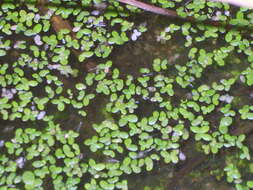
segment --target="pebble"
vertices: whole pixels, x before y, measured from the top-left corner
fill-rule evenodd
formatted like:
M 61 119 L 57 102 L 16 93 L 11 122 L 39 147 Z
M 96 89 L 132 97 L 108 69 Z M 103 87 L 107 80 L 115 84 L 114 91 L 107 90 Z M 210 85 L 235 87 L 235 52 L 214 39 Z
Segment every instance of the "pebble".
M 25 163 L 25 158 L 23 157 L 18 157 L 20 158 L 16 159 L 17 166 L 20 168 L 23 168 Z
M 246 80 L 244 75 L 240 75 L 240 81 L 244 83 Z
M 40 120 L 43 119 L 46 114 L 46 112 L 44 111 L 43 111 L 39 112 L 39 113 L 36 118 L 38 119 L 36 120 Z
M 14 96 L 16 92 L 16 89 L 8 89 L 4 88 L 3 87 L 1 96 L 4 97 L 9 98 L 7 99 L 12 99 Z
M 117 163 L 121 161 L 118 160 L 113 158 L 110 158 L 106 159 L 106 162 L 109 163 Z
M 41 42 L 41 37 L 38 35 L 37 34 L 34 38 L 35 44 L 39 46 L 43 44 L 42 40 Z
M 34 18 L 34 21 L 37 22 L 39 21 L 41 17 L 40 16 L 39 14 L 36 14 Z
M 77 32 L 82 28 L 80 26 L 77 26 L 73 28 L 72 30 L 73 32 Z
M 0 140 L 0 148 L 4 146 L 5 141 L 4 140 Z
M 142 33 L 135 29 L 134 28 L 133 33 L 131 36 L 132 41 L 136 41 L 137 40 L 139 36 L 141 36 Z
M 50 9 L 47 11 L 47 14 L 50 18 L 54 13 L 54 11 Z
M 170 27 L 166 27 L 164 31 L 167 33 L 170 32 Z
M 59 69 L 61 65 L 59 64 L 55 64 L 53 65 L 49 64 L 48 67 L 48 69 L 52 70 L 55 69 Z
M 215 16 L 212 17 L 212 20 L 216 21 L 220 19 L 218 18 L 222 15 L 220 11 L 217 11 L 215 15 Z
M 187 160 L 186 159 L 186 157 L 184 153 L 182 152 L 180 152 L 179 155 L 179 159 L 183 161 Z
M 226 16 L 230 16 L 230 12 L 229 11 L 225 11 L 224 13 Z
M 96 10 L 95 10 L 90 13 L 95 16 L 96 16 L 100 14 L 100 11 Z
M 154 87 L 148 87 L 148 90 L 151 92 L 155 92 L 156 90 L 156 88 Z
M 16 30 L 17 29 L 17 25 L 13 25 L 12 27 L 11 25 L 11 30 Z
M 19 45 L 23 43 L 22 41 L 17 41 L 14 45 L 13 47 L 16 49 L 17 49 Z
M 232 102 L 234 97 L 227 94 L 220 96 L 219 100 L 223 102 L 225 102 L 229 104 Z

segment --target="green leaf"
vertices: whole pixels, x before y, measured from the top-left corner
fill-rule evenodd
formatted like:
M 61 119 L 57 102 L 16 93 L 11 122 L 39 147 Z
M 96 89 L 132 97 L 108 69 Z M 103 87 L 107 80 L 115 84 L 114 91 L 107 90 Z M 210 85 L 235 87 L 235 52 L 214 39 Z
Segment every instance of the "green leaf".
M 151 158 L 147 157 L 145 159 L 146 169 L 147 171 L 151 171 L 153 168 L 153 160 Z
M 0 57 L 3 56 L 7 55 L 6 54 L 6 51 L 1 49 L 0 50 Z
M 60 111 L 63 111 L 65 108 L 65 104 L 63 102 L 59 102 L 57 105 L 57 109 Z
M 247 181 L 247 185 L 249 188 L 253 188 L 253 181 Z
M 228 32 L 225 36 L 226 43 L 227 42 L 231 42 L 232 38 L 233 37 L 231 32 Z
M 37 33 L 41 32 L 42 28 L 42 25 L 40 24 L 36 24 L 33 29 L 33 31 Z
M 231 117 L 223 117 L 221 120 L 220 125 L 230 126 L 231 125 L 233 120 L 232 119 Z
M 64 146 L 63 144 L 63 151 L 66 156 L 72 158 L 75 156 L 73 152 L 71 150 L 70 146 L 65 144 Z
M 99 164 L 97 164 L 93 166 L 94 169 L 98 171 L 103 171 L 101 170 L 105 169 L 105 164 L 101 163 Z
M 231 125 L 233 121 L 232 117 L 223 117 L 220 122 L 219 129 L 219 130 L 222 134 L 226 134 L 228 131 L 228 126 L 230 126 Z
M 103 180 L 99 182 L 100 185 L 103 189 L 108 190 L 113 190 L 114 188 L 114 184 L 110 184 L 107 182 Z
M 79 55 L 79 61 L 82 62 L 87 58 L 91 57 L 94 53 L 95 52 L 89 51 L 85 52 L 84 52 Z
M 136 115 L 132 114 L 131 114 L 129 115 L 128 116 L 128 121 L 132 123 L 136 123 L 138 121 L 138 117 Z
M 23 182 L 27 185 L 33 185 L 35 181 L 35 177 L 33 172 L 29 171 L 25 171 L 22 176 L 22 178 Z
M 247 81 L 247 85 L 252 86 L 253 84 L 253 70 L 251 70 L 247 73 L 246 77 Z

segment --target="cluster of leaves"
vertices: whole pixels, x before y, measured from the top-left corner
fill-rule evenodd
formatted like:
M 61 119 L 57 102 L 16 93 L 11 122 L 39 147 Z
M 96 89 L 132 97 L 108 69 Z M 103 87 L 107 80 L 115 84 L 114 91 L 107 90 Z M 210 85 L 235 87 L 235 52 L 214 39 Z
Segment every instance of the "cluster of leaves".
M 47 161 L 51 164 L 55 164 L 62 159 L 70 161 L 77 159 L 75 168 L 77 173 L 76 180 L 71 176 L 74 181 L 68 182 L 69 186 L 77 187 L 80 182 L 80 178 L 88 171 L 92 176 L 91 181 L 85 184 L 85 189 L 110 189 L 127 187 L 127 183 L 124 179 L 120 181 L 120 176 L 124 174 L 140 173 L 144 168 L 148 171 L 152 170 L 155 164 L 162 160 L 166 163 L 178 163 L 184 156 L 180 149 L 180 144 L 189 138 L 190 133 L 195 134 L 195 140 L 203 143 L 202 148 L 206 154 L 212 153 L 216 154 L 221 148 L 236 147 L 241 150 L 241 157 L 249 159 L 249 149 L 242 143 L 245 139 L 245 135 L 235 136 L 229 134 L 229 130 L 236 112 L 231 109 L 231 104 L 225 104 L 220 110 L 224 115 L 218 120 L 219 126 L 217 129 L 211 122 L 204 120 L 207 116 L 216 111 L 216 107 L 220 105 L 220 94 L 224 91 L 228 91 L 231 85 L 230 83 L 222 82 L 221 84 L 213 83 L 212 87 L 205 85 L 200 85 L 197 89 L 192 88 L 191 96 L 186 99 L 182 100 L 177 104 L 173 103 L 175 99 L 173 87 L 178 83 L 170 74 L 166 72 L 169 66 L 168 61 L 165 60 L 155 59 L 153 63 L 153 69 L 142 68 L 140 71 L 141 76 L 134 78 L 129 75 L 126 80 L 120 79 L 120 71 L 116 68 L 112 69 L 112 62 L 110 61 L 99 65 L 96 73 L 89 73 L 85 78 L 83 83 L 78 83 L 75 87 L 79 93 L 85 92 L 86 86 L 91 86 L 95 87 L 97 94 L 101 94 L 108 97 L 108 102 L 105 106 L 105 111 L 111 116 L 99 124 L 94 124 L 93 128 L 97 134 L 85 140 L 84 144 L 89 147 L 92 152 L 97 153 L 101 152 L 104 158 L 110 158 L 113 162 L 100 163 L 92 159 L 85 163 L 80 160 L 80 151 L 79 146 L 73 140 L 79 135 L 70 131 L 67 133 L 61 131 L 58 126 L 53 124 L 48 116 L 48 122 L 49 126 L 44 133 L 31 129 L 16 129 L 16 135 L 12 141 L 5 143 L 6 148 L 9 155 L 16 155 L 15 159 L 11 161 L 16 163 L 16 168 L 19 159 L 32 160 L 36 163 L 47 162 L 43 161 L 46 156 L 50 157 L 52 161 Z M 38 177 L 43 179 L 36 179 L 36 173 L 34 174 L 29 170 L 25 170 L 21 176 L 14 176 L 12 180 L 7 182 L 4 177 L 2 184 L 15 183 L 25 183 L 27 189 L 42 185 L 45 176 L 50 175 L 53 179 L 53 185 L 58 178 L 54 179 L 53 174 L 49 170 L 43 175 L 38 170 Z M 145 117 L 136 114 L 139 102 L 143 102 L 157 104 L 158 109 L 154 110 Z M 2 174 L 9 176 L 15 175 L 5 172 L 10 171 L 4 167 L 8 165 L 8 157 L 4 153 L 3 157 L 3 170 Z M 251 119 L 245 116 L 251 108 L 246 106 L 239 111 L 242 115 L 242 119 Z M 68 176 L 68 169 L 62 169 L 61 171 Z M 24 180 L 27 176 L 35 181 Z M 37 151 L 42 145 L 43 152 Z M 29 161 L 27 164 L 31 164 L 36 168 L 33 163 Z M 73 135 L 72 141 L 67 139 Z M 154 76 L 152 77 L 148 76 L 151 72 Z M 20 154 L 26 150 L 23 157 Z M 94 166 L 95 168 L 89 170 L 88 168 Z M 71 170 L 71 174 L 75 174 L 75 171 Z M 50 151 L 55 152 L 54 157 Z M 111 69 L 111 73 L 105 72 Z M 59 140 L 61 144 L 54 142 Z M 37 159 L 38 157 L 43 158 L 42 160 Z M 54 167 L 51 165 L 46 168 Z M 15 174 L 16 169 L 12 170 Z M 56 189 L 60 187 L 55 185 Z M 40 143 L 36 146 L 36 142 Z
M 65 132 L 60 129 L 59 125 L 55 125 L 51 120 L 42 132 L 32 128 L 26 128 L 24 129 L 20 128 L 15 131 L 15 137 L 10 141 L 5 143 L 5 149 L 1 148 L 7 154 L 2 154 L 0 158 L 1 162 L 0 182 L 2 187 L 12 186 L 15 190 L 19 188 L 14 188 L 17 185 L 22 184 L 22 188 L 29 189 L 41 189 L 46 183 L 51 183 L 55 189 L 67 188 L 70 189 L 77 184 L 80 183 L 80 177 L 86 172 L 88 168 L 87 164 L 80 164 L 81 156 L 79 145 L 75 143 L 75 138 L 79 135 L 72 131 Z M 46 180 L 50 174 L 50 182 Z M 65 181 L 65 183 L 61 182 Z
M 45 189 L 42 187 L 52 187 L 55 189 L 76 189 L 81 182 L 82 177 L 86 175 L 86 179 L 84 179 L 87 183 L 84 184 L 85 189 L 111 189 L 115 188 L 113 184 L 117 182 L 116 187 L 125 189 L 127 185 L 126 181 L 118 181 L 118 176 L 122 173 L 116 170 L 120 165 L 116 163 L 97 163 L 94 159 L 85 157 L 87 156 L 81 153 L 79 146 L 75 141 L 79 134 L 71 130 L 67 132 L 60 129 L 59 125 L 56 125 L 50 120 L 47 127 L 42 132 L 32 128 L 24 129 L 20 128 L 15 131 L 15 137 L 10 141 L 5 143 L 5 149 L 0 150 L 8 152 L 0 156 L 0 160 L 1 164 L 0 169 L 0 183 L 3 188 L 12 187 L 12 189 L 20 189 L 20 187 L 26 189 Z M 95 178 L 106 178 L 106 177 L 110 178 L 107 181 L 103 180 L 100 181 L 100 188 L 96 184 Z M 87 179 L 87 175 L 90 175 L 91 183 Z
M 7 55 L 8 51 L 12 46 L 22 49 L 30 48 L 37 56 L 39 55 L 37 47 L 30 46 L 30 42 L 27 44 L 29 38 L 34 38 L 36 45 L 53 53 L 50 57 L 52 58 L 51 62 L 60 63 L 65 66 L 69 60 L 69 56 L 71 49 L 74 51 L 80 51 L 79 60 L 81 62 L 94 55 L 103 58 L 108 57 L 115 45 L 121 45 L 128 41 L 131 33 L 135 30 L 145 31 L 146 29 L 131 22 L 126 19 L 130 14 L 124 14 L 124 9 L 117 4 L 105 4 L 101 1 L 95 1 L 94 10 L 92 11 L 86 11 L 79 8 L 81 7 L 70 2 L 69 6 L 66 0 L 64 4 L 69 7 L 59 6 L 60 2 L 55 0 L 50 2 L 52 6 L 41 8 L 42 9 L 48 8 L 47 12 L 38 10 L 40 9 L 36 7 L 36 2 L 21 4 L 13 2 L 6 2 L 1 3 L 0 17 L 1 16 L 0 28 L 1 32 L 13 39 L 15 35 L 20 34 L 29 37 L 22 40 L 17 40 L 15 45 L 8 42 L 2 44 L 0 50 L 0 56 L 4 56 Z M 64 27 L 57 35 L 51 33 L 55 28 L 50 24 L 55 15 L 60 16 L 64 19 L 69 19 L 73 20 L 73 29 Z M 92 6 L 92 2 L 84 1 L 80 3 Z M 23 9 L 19 9 L 20 6 L 26 7 Z
M 77 69 L 76 62 L 80 63 L 95 55 L 104 58 L 108 57 L 115 45 L 122 45 L 128 41 L 131 33 L 135 30 L 144 32 L 146 28 L 128 20 L 130 13 L 140 11 L 130 6 L 122 6 L 116 1 L 95 0 L 71 1 L 53 1 L 46 14 L 42 16 L 35 4 L 1 3 L 0 18 L 0 33 L 4 35 L 0 40 L 0 85 L 1 89 L 0 104 L 1 120 L 20 120 L 24 122 L 42 120 L 48 125 L 43 130 L 21 127 L 16 130 L 13 138 L 5 143 L 0 155 L 0 185 L 5 189 L 43 189 L 51 185 L 56 189 L 75 189 L 82 188 L 92 190 L 104 189 L 108 190 L 128 188 L 127 176 L 153 170 L 160 162 L 176 164 L 185 158 L 181 145 L 192 136 L 205 154 L 216 154 L 222 149 L 235 148 L 241 160 L 250 160 L 251 151 L 245 144 L 246 134 L 233 135 L 234 125 L 238 125 L 236 121 L 252 120 L 253 105 L 242 105 L 239 109 L 231 94 L 234 85 L 253 86 L 253 75 L 251 37 L 235 29 L 229 30 L 225 28 L 200 24 L 171 24 L 163 30 L 157 39 L 164 42 L 179 34 L 185 39 L 185 48 L 187 59 L 186 63 L 171 64 L 167 59 L 155 58 L 151 68 L 140 68 L 138 75 L 122 77 L 119 69 L 114 67 L 112 61 L 107 60 L 97 66 L 94 72 L 84 74 Z M 233 25 L 251 25 L 251 14 L 245 9 L 238 10 L 235 17 L 228 18 L 230 7 L 226 4 L 201 0 L 193 0 L 183 7 L 181 1 L 171 1 L 154 0 L 150 2 L 166 8 L 176 8 L 180 16 L 190 15 L 201 20 L 212 19 L 227 21 Z M 104 120 L 93 124 L 94 134 L 84 140 L 84 144 L 77 144 L 78 133 L 71 131 L 64 131 L 53 122 L 52 110 L 60 112 L 72 109 L 85 118 L 90 103 L 95 102 L 98 96 L 105 98 L 105 104 L 101 106 Z M 228 182 L 235 183 L 238 190 L 252 188 L 252 181 L 243 181 L 239 165 L 228 163 L 224 169 Z M 205 77 L 211 69 L 222 72 L 225 67 L 238 63 L 243 64 L 241 68 L 207 82 Z M 73 30 L 63 29 L 56 33 L 51 22 L 55 15 L 72 21 Z M 238 55 L 244 57 L 249 62 L 244 64 L 233 58 Z M 71 54 L 76 51 L 80 52 L 78 58 L 72 60 Z M 93 11 L 85 11 L 77 6 L 93 7 Z M 90 148 L 91 154 L 81 151 L 84 145 Z M 225 39 L 220 47 L 217 41 L 221 39 Z M 88 155 L 97 155 L 94 159 Z M 69 7 L 59 6 L 61 3 Z M 18 6 L 23 6 L 22 11 Z M 69 84 L 70 78 L 73 84 Z
M 61 81 L 62 76 L 67 77 L 71 76 L 76 77 L 79 73 L 70 57 L 71 51 L 80 51 L 78 59 L 81 62 L 94 55 L 105 58 L 110 54 L 114 44 L 122 45 L 129 40 L 126 33 L 137 29 L 133 22 L 130 22 L 125 19 L 128 15 L 118 13 L 115 5 L 106 5 L 103 10 L 95 9 L 91 12 L 80 9 L 80 7 L 72 5 L 73 8 L 64 8 L 60 6 L 58 1 L 52 1 L 52 6 L 48 7 L 47 12 L 43 15 L 36 6 L 35 2 L 30 2 L 26 4 L 20 4 L 16 2 L 2 2 L 0 11 L 1 21 L 0 26 L 1 33 L 6 37 L 0 39 L 0 58 L 13 63 L 11 64 L 5 63 L 1 64 L 0 75 L 0 83 L 5 92 L 0 101 L 2 118 L 13 120 L 20 117 L 23 121 L 39 119 L 46 115 L 44 112 L 50 103 L 56 105 L 59 111 L 63 111 L 67 105 L 71 105 L 75 108 L 80 109 L 89 104 L 89 100 L 93 99 L 95 94 L 85 94 L 83 90 L 87 87 L 82 84 L 76 84 L 75 89 L 70 89 L 66 90 L 65 83 Z M 72 32 L 68 29 L 63 29 L 54 35 L 54 27 L 51 23 L 54 15 L 59 15 L 64 19 L 74 19 Z M 104 4 L 100 1 L 95 1 L 96 6 Z M 79 114 L 86 115 L 85 111 L 79 109 Z M 92 6 L 91 2 L 84 1 L 83 4 Z M 34 93 L 34 89 L 40 89 L 39 93 Z M 17 34 L 23 37 L 16 39 Z M 21 5 L 25 9 L 18 9 Z M 75 91 L 81 91 L 76 95 Z M 9 61 L 8 57 L 13 57 Z M 142 31 L 145 31 L 142 25 Z
M 95 94 L 89 93 L 85 94 L 83 90 L 87 87 L 83 84 L 78 83 L 71 89 L 66 89 L 67 87 L 61 79 L 61 75 L 68 78 L 68 75 L 74 75 L 78 72 L 68 65 L 54 64 L 49 64 L 47 57 L 45 55 L 46 53 L 42 51 L 39 57 L 35 58 L 29 55 L 30 52 L 21 54 L 19 58 L 11 65 L 6 63 L 1 65 L 0 72 L 1 73 L 0 78 L 2 90 L 2 96 L 0 99 L 0 111 L 4 120 L 9 120 L 22 119 L 22 121 L 41 119 L 47 120 L 46 113 L 50 105 L 56 105 L 59 111 L 63 111 L 66 105 L 70 105 L 78 110 L 79 114 L 85 116 L 86 114 L 81 108 L 88 105 L 90 100 L 94 98 Z

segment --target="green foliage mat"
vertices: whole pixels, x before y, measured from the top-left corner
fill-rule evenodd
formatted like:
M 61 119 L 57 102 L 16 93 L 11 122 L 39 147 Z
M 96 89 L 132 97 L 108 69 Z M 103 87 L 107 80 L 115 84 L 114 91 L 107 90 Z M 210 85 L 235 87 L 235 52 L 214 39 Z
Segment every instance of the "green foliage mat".
M 253 117 L 252 92 L 253 78 L 253 65 L 252 36 L 253 14 L 251 10 L 231 7 L 226 4 L 196 0 L 185 3 L 180 0 L 167 1 L 159 0 L 146 1 L 160 7 L 173 9 L 183 18 L 188 15 L 197 19 L 197 23 L 166 21 L 162 29 L 150 31 L 149 22 L 141 23 L 137 18 L 143 14 L 140 10 L 134 7 L 123 5 L 116 1 L 90 0 L 75 1 L 65 0 L 52 0 L 43 15 L 36 1 L 8 1 L 0 3 L 0 116 L 3 123 L 15 123 L 15 131 L 11 131 L 11 137 L 5 137 L 5 125 L 1 125 L 3 134 L 0 139 L 0 190 L 15 189 L 67 189 L 108 190 L 129 188 L 129 176 L 134 176 L 144 172 L 152 172 L 161 163 L 176 164 L 185 159 L 183 145 L 193 138 L 198 150 L 204 154 L 217 154 L 225 150 L 231 150 L 232 154 L 221 155 L 225 161 L 224 168 L 217 175 L 221 175 L 238 190 L 245 190 L 253 188 L 251 155 L 252 150 L 247 142 L 251 128 L 251 121 Z M 127 75 L 118 67 L 119 63 L 114 63 L 110 60 L 113 56 L 113 50 L 131 41 L 135 42 L 141 39 L 145 32 L 152 33 L 153 39 L 165 45 L 172 41 L 183 40 L 183 44 L 177 45 L 177 50 L 184 59 L 181 63 L 159 56 L 154 58 L 148 67 L 137 67 L 137 75 Z M 65 28 L 58 31 L 52 23 L 56 16 L 71 23 L 72 30 Z M 203 20 L 217 20 L 224 24 L 219 26 L 204 25 Z M 90 63 L 95 64 L 88 73 L 83 66 Z M 80 122 L 80 126 L 75 126 L 71 119 L 73 115 Z

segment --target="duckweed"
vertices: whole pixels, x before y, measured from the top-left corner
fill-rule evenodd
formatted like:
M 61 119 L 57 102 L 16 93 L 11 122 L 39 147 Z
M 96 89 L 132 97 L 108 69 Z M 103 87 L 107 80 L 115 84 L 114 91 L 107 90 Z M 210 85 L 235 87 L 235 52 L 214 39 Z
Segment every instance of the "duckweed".
M 246 172 L 252 174 L 251 154 L 253 149 L 247 144 L 248 136 L 245 132 L 235 132 L 240 126 L 239 122 L 246 125 L 253 119 L 253 107 L 250 102 L 252 95 L 248 90 L 253 84 L 253 75 L 251 41 L 251 36 L 242 26 L 252 28 L 252 13 L 246 9 L 235 9 L 224 3 L 194 0 L 185 4 L 179 0 L 170 2 L 158 0 L 148 1 L 153 4 L 165 8 L 175 9 L 178 15 L 182 17 L 191 16 L 196 19 L 197 23 L 182 22 L 169 24 L 160 30 L 155 38 L 159 43 L 166 44 L 178 37 L 183 40 L 184 47 L 177 47 L 177 52 L 182 53 L 183 59 L 178 62 L 165 56 L 153 57 L 151 61 L 133 75 L 125 74 L 117 63 L 108 58 L 116 48 L 122 46 L 131 40 L 136 42 L 145 37 L 144 33 L 150 29 L 149 23 L 140 23 L 133 18 L 140 10 L 132 6 L 123 5 L 116 1 L 94 0 L 83 0 L 78 2 L 53 0 L 48 6 L 37 8 L 35 0 L 30 3 L 18 2 L 0 2 L 0 17 L 0 60 L 0 112 L 1 120 L 19 123 L 0 147 L 0 186 L 4 189 L 43 189 L 48 186 L 55 189 L 104 189 L 108 190 L 129 188 L 129 176 L 157 170 L 157 166 L 162 163 L 174 165 L 185 160 L 184 145 L 192 138 L 201 153 L 208 154 L 217 154 L 224 150 L 235 150 L 235 155 L 225 155 L 226 163 L 222 172 L 228 183 L 233 183 L 237 190 L 253 188 L 253 183 L 243 172 L 244 168 L 249 168 Z M 209 19 L 220 21 L 225 25 L 215 26 L 204 24 Z M 75 129 L 71 119 L 73 115 L 80 119 L 80 126 Z M 63 28 L 59 28 L 55 21 L 60 18 L 67 22 Z M 97 115 L 101 118 L 97 121 L 89 120 Z M 225 24 L 229 24 L 236 27 L 229 30 Z M 236 90 L 245 89 L 238 97 Z M 93 64 L 92 68 L 82 69 L 89 64 Z M 64 120 L 69 120 L 67 129 Z M 95 104 L 97 111 L 91 111 Z M 239 65 L 239 69 L 235 70 L 235 65 Z M 214 75 L 211 80 L 209 72 Z M 47 12 L 41 12 L 44 7 Z

